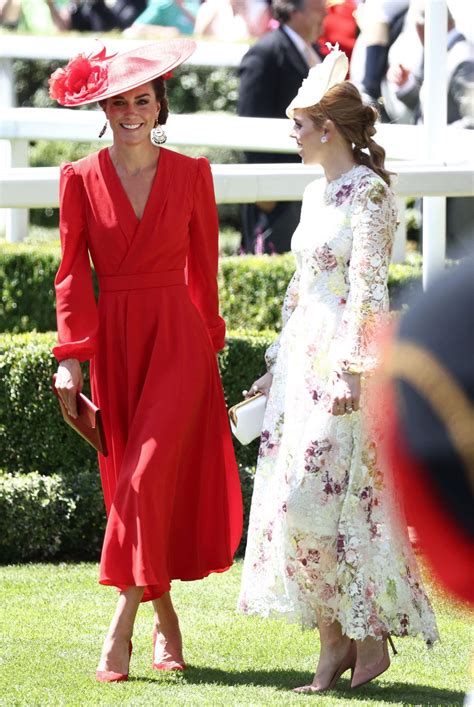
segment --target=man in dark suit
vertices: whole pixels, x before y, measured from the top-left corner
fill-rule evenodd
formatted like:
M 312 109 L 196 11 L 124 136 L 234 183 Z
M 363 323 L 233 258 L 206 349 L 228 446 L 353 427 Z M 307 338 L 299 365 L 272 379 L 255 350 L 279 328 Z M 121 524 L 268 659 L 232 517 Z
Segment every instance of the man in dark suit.
M 244 56 L 240 69 L 240 85 L 238 112 L 239 116 L 254 117 L 285 118 L 287 107 L 298 91 L 310 68 L 322 60 L 312 44 L 320 36 L 326 11 L 325 0 L 273 0 L 272 7 L 274 16 L 280 23 L 279 28 L 263 36 Z M 244 252 L 284 252 L 289 250 L 291 237 L 299 221 L 301 202 L 260 202 L 242 206 L 242 244 Z M 245 155 L 248 163 L 269 163 L 298 162 L 300 158 L 296 155 L 252 152 Z

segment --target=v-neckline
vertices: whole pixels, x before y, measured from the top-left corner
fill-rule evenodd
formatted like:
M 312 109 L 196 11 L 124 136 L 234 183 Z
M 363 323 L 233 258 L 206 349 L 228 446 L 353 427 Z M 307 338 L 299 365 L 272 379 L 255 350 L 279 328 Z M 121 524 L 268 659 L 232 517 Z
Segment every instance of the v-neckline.
M 131 213 L 133 216 L 135 224 L 138 226 L 143 222 L 146 216 L 160 173 L 162 172 L 161 165 L 166 149 L 161 148 L 157 160 L 156 169 L 146 203 L 141 217 L 138 217 L 122 182 L 119 176 L 110 154 L 109 148 L 105 148 L 106 155 L 111 174 L 116 182 L 124 197 L 123 203 Z

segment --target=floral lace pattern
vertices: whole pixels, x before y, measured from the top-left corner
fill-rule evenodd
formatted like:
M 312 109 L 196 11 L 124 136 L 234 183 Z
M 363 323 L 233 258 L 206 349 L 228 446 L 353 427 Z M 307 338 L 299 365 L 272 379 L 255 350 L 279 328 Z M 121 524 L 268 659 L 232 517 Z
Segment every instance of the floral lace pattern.
M 278 611 L 291 621 L 314 627 L 317 613 L 329 620 L 337 619 L 347 635 L 358 640 L 388 631 L 398 636 L 421 634 L 428 643 L 438 638 L 434 616 L 422 585 L 409 543 L 395 524 L 392 511 L 393 499 L 388 501 L 377 457 L 382 431 L 375 426 L 367 427 L 363 411 L 337 418 L 328 413 L 329 385 L 334 372 L 342 368 L 369 373 L 377 364 L 376 333 L 381 320 L 388 309 L 387 279 L 391 247 L 396 225 L 395 198 L 384 182 L 366 166 L 357 166 L 330 184 L 318 179 L 307 187 L 304 195 L 301 220 L 291 243 L 297 266 L 283 302 L 283 330 L 266 352 L 266 363 L 274 378 L 267 404 L 254 488 L 245 562 L 238 610 L 265 616 Z M 367 409 L 368 395 L 363 384 L 361 410 Z

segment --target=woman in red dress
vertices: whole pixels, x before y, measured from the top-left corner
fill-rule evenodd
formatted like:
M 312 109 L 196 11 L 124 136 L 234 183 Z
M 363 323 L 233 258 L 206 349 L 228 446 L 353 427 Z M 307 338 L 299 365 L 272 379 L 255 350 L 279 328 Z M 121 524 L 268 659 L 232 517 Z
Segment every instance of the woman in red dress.
M 108 58 L 103 50 L 90 58 L 80 55 L 50 77 L 50 95 L 63 105 L 79 105 L 99 101 L 113 132 L 113 146 L 61 167 L 60 200 L 61 265 L 56 277 L 58 344 L 53 350 L 59 364 L 56 386 L 71 416 L 76 416 L 76 394 L 82 387 L 81 362 L 90 361 L 92 396 L 102 410 L 110 456 L 98 456 L 108 520 L 100 564 L 100 583 L 117 587 L 120 592 L 117 608 L 105 640 L 96 679 L 109 682 L 127 679 L 134 620 L 140 601 L 153 601 L 155 613 L 153 666 L 161 670 L 185 668 L 179 626 L 170 595 L 171 580 L 195 580 L 229 568 L 241 536 L 242 516 L 240 488 L 215 353 L 224 346 L 225 322 L 219 317 L 217 288 L 218 224 L 210 165 L 204 158 L 193 159 L 160 147 L 168 111 L 165 83 L 170 71 L 184 61 L 196 47 L 189 39 L 152 44 Z M 99 302 L 94 297 L 89 254 L 99 281 Z

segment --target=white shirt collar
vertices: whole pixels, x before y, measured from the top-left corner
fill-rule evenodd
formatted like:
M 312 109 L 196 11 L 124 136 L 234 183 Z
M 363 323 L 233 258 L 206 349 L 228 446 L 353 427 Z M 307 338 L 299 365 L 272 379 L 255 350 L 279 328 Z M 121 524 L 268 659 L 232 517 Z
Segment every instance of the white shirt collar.
M 297 32 L 287 25 L 283 23 L 282 28 L 305 60 L 307 63 L 307 51 L 309 50 L 313 56 L 315 63 L 320 63 L 320 57 L 311 45 L 306 42 Z
M 283 24 L 282 27 L 285 32 L 290 39 L 301 54 L 305 57 L 305 51 L 307 44 L 305 40 L 294 30 L 286 24 Z

